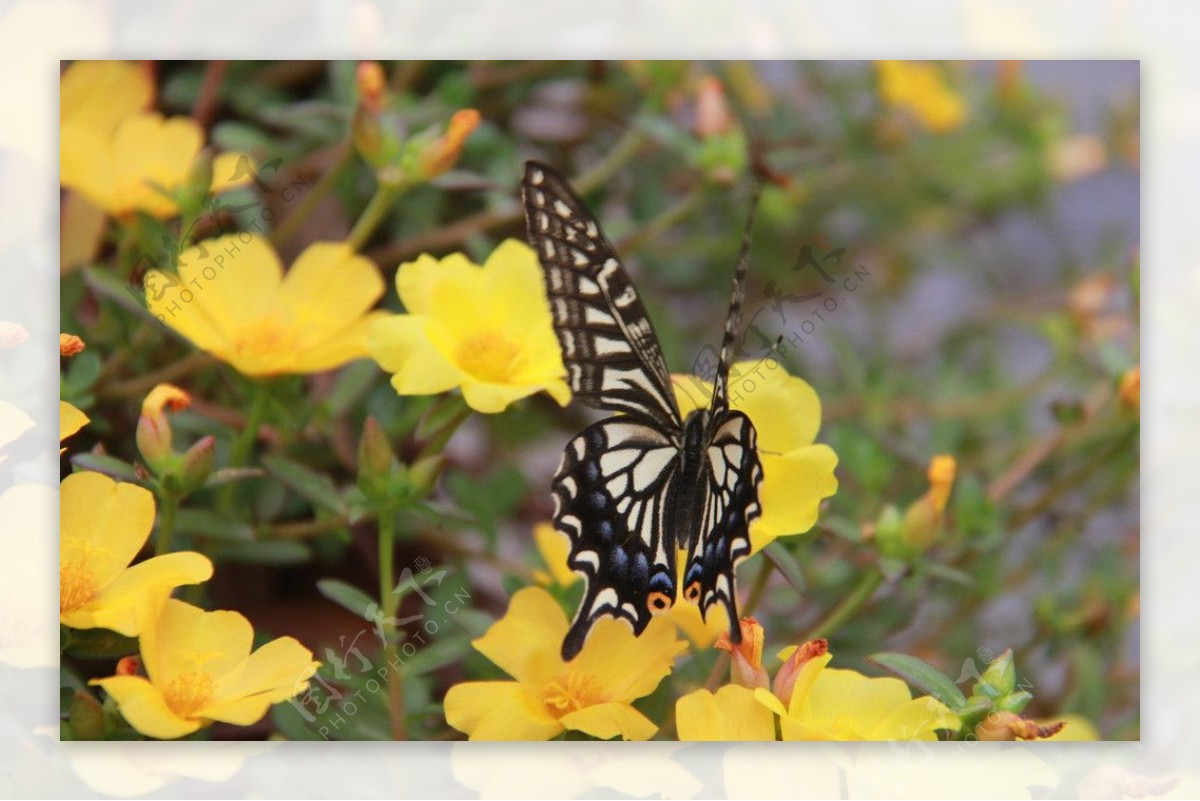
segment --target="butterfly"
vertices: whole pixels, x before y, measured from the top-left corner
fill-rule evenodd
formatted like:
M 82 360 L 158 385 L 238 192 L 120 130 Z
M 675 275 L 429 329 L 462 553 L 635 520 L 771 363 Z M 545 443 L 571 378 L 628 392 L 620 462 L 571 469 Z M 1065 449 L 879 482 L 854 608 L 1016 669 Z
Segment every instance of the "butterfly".
M 605 615 L 624 620 L 640 636 L 653 616 L 667 611 L 677 602 L 677 549 L 686 549 L 682 597 L 698 605 L 703 618 L 718 603 L 726 609 L 733 643 L 741 641 L 733 569 L 750 551 L 749 526 L 761 513 L 759 494 L 762 476 L 754 426 L 746 415 L 729 407 L 728 374 L 743 296 L 754 210 L 744 230 L 710 405 L 682 417 L 655 331 L 635 288 L 595 218 L 561 175 L 544 163 L 528 161 L 522 184 L 528 238 L 541 263 L 553 321 L 573 395 L 587 405 L 619 413 L 590 425 L 567 444 L 552 486 L 556 507 L 553 523 L 570 541 L 568 565 L 587 580 L 583 598 L 561 647 L 567 662 L 579 653 L 593 624 Z

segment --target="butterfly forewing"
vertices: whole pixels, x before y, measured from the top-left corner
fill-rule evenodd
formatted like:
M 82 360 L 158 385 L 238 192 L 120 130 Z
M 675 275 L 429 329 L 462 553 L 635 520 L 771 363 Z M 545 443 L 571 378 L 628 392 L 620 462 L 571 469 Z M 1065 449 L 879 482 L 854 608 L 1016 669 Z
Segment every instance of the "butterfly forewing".
M 653 613 L 668 608 L 675 599 L 675 543 L 665 522 L 671 509 L 678 475 L 678 447 L 657 428 L 619 416 L 593 424 L 569 443 L 553 485 L 556 504 L 555 526 L 571 539 L 568 565 L 585 577 L 585 594 L 563 645 L 563 657 L 570 660 L 577 654 L 596 619 L 606 615 L 628 620 L 636 634 L 643 631 Z
M 562 178 L 547 166 L 531 161 L 527 166 L 523 186 L 528 235 L 543 265 L 548 297 L 572 392 L 579 400 L 595 407 L 649 416 L 664 426 L 679 429 L 680 417 L 657 338 L 636 291 L 596 221 Z

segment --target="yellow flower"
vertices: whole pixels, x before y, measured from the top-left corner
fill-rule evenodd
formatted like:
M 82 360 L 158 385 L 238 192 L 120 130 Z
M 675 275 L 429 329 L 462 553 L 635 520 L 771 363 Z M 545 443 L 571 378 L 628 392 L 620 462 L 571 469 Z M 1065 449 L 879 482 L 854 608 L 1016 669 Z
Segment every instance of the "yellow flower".
M 371 323 L 386 312 L 367 313 L 386 288 L 373 264 L 343 243 L 314 243 L 304 250 L 285 276 L 276 252 L 264 238 L 242 232 L 206 241 L 181 253 L 178 278 L 153 270 L 144 279 L 149 310 L 162 322 L 246 375 L 259 376 L 323 371 L 366 356 L 367 330 Z
M 185 736 L 216 720 L 244 726 L 258 722 L 273 704 L 286 700 L 307 688 L 309 680 L 319 666 L 311 652 L 290 636 L 275 639 L 251 653 L 254 631 L 245 617 L 233 611 L 206 611 L 177 600 L 166 600 L 154 623 L 143 630 L 140 637 L 140 653 L 147 677 L 123 675 L 91 680 L 91 684 L 101 686 L 115 700 L 127 722 L 147 736 L 166 740 Z
M 815 524 L 821 500 L 834 494 L 839 486 L 833 471 L 837 463 L 837 454 L 825 444 L 813 444 L 821 422 L 821 406 L 816 392 L 804 380 L 789 375 L 777 361 L 769 359 L 736 363 L 730 371 L 729 390 L 731 407 L 748 415 L 755 426 L 763 475 L 760 497 L 763 513 L 751 526 L 752 553 L 761 549 L 778 537 L 806 532 Z M 681 413 L 685 416 L 702 404 L 706 407 L 711 398 L 712 385 L 695 377 L 675 375 L 673 379 Z
M 399 267 L 396 287 L 408 313 L 379 321 L 371 331 L 369 351 L 384 370 L 394 373 L 391 383 L 400 395 L 438 394 L 460 386 L 465 402 L 480 413 L 502 412 L 510 403 L 544 389 L 561 405 L 567 405 L 571 397 L 537 258 L 527 244 L 511 239 L 501 243 L 481 268 L 459 253 L 438 260 L 426 255 Z
M 904 109 L 913 115 L 927 130 L 942 133 L 961 127 L 966 120 L 966 106 L 962 97 L 946 85 L 938 66 L 926 63 L 902 61 L 879 61 L 877 65 L 880 97 L 889 105 Z
M 582 575 L 570 569 L 567 564 L 570 548 L 570 541 L 566 534 L 559 532 L 550 522 L 542 522 L 535 525 L 533 531 L 534 543 L 547 570 L 534 569 L 534 579 L 542 586 L 557 585 L 566 588 L 582 579 Z
M 192 552 L 177 552 L 154 557 L 128 567 L 147 540 L 153 524 L 155 509 L 152 493 L 136 485 L 117 482 L 103 474 L 85 471 L 69 475 L 60 485 L 60 622 L 73 628 L 108 628 L 130 637 L 139 634 L 140 624 L 174 587 L 201 582 L 211 577 L 213 565 L 205 556 Z
M 756 699 L 780 717 L 782 740 L 833 740 L 844 741 L 937 740 L 935 729 L 955 729 L 959 721 L 942 703 L 928 696 L 913 699 L 906 683 L 896 678 L 870 678 L 851 670 L 827 668 L 833 654 L 827 652 L 807 659 L 795 674 L 791 688 L 791 696 L 786 707 L 779 697 L 764 688 L 755 691 Z M 788 648 L 779 655 L 784 659 L 803 649 Z
M 764 630 L 754 617 L 744 617 L 739 622 L 742 640 L 736 644 L 732 643 L 728 632 L 723 632 L 717 639 L 715 647 L 730 653 L 730 661 L 731 677 L 735 684 L 752 689 L 769 686 L 769 677 L 762 664 L 762 656 L 764 641 Z
M 184 185 L 205 141 L 202 129 L 188 117 L 163 118 L 160 114 L 147 111 L 154 91 L 148 75 L 136 66 L 104 62 L 76 62 L 67 69 L 61 80 L 60 129 L 60 183 L 79 192 L 113 216 L 127 216 L 139 210 L 161 219 L 178 215 L 179 207 L 168 195 Z M 250 180 L 250 174 L 239 175 L 238 162 L 242 155 L 230 152 L 214 158 L 211 192 L 219 192 Z
M 60 400 L 60 442 L 76 433 L 90 421 L 86 414 L 70 403 Z
M 679 698 L 676 703 L 676 722 L 679 739 L 683 741 L 774 741 L 776 737 L 775 716 L 770 710 L 758 702 L 753 689 L 736 684 L 729 684 L 720 688 L 714 693 L 706 689 L 700 689 Z
M 647 740 L 658 728 L 630 703 L 652 692 L 671 670 L 674 657 L 687 646 L 676 638 L 670 622 L 656 617 L 638 638 L 626 624 L 607 617 L 597 622 L 580 653 L 569 663 L 561 659 L 561 645 L 569 624 L 563 611 L 545 589 L 534 587 L 519 590 L 511 599 L 508 612 L 472 645 L 516 680 L 465 682 L 449 689 L 444 705 L 447 722 L 474 740 L 547 740 L 566 730 L 577 730 L 601 739 Z

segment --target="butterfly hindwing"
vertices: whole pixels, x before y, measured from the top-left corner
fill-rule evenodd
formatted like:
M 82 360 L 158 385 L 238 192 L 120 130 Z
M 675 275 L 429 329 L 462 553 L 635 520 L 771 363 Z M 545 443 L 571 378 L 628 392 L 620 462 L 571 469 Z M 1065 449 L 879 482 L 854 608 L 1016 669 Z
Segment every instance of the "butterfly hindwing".
M 678 429 L 680 418 L 666 366 L 654 330 L 635 289 L 598 223 L 566 183 L 553 169 L 536 162 L 529 162 L 524 176 L 523 194 L 529 239 L 543 265 L 547 293 L 569 383 L 576 398 L 594 407 L 643 415 Z
M 749 418 L 743 413 L 730 410 L 713 415 L 710 424 L 711 436 L 701 460 L 700 487 L 697 498 L 702 505 L 697 533 L 689 539 L 687 566 L 684 576 L 685 598 L 698 604 L 704 618 L 713 605 L 722 604 L 729 618 L 731 639 L 738 641 L 740 633 L 734 584 L 734 569 L 750 552 L 749 525 L 762 514 L 758 495 L 763 473 L 756 445 L 756 432 Z
M 563 658 L 569 660 L 578 653 L 591 627 L 599 617 L 611 616 L 628 621 L 637 635 L 644 630 L 653 613 L 670 607 L 675 598 L 675 543 L 665 523 L 676 493 L 678 449 L 657 428 L 618 416 L 592 424 L 568 444 L 552 487 L 556 501 L 555 526 L 570 538 L 569 566 L 585 577 L 585 592 L 575 619 L 562 645 Z

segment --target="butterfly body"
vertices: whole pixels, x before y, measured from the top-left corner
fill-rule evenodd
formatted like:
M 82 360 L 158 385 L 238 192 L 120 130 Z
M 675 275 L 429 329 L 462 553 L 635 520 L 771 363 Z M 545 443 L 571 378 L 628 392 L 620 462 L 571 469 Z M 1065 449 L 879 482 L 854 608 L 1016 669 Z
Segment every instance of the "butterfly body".
M 729 618 L 731 640 L 740 639 L 733 568 L 750 552 L 749 525 L 762 511 L 757 497 L 762 476 L 754 427 L 747 416 L 728 407 L 727 376 L 746 266 L 749 224 L 738 264 L 711 404 L 682 418 L 653 327 L 628 276 L 594 218 L 560 175 L 544 164 L 528 162 L 523 187 L 528 235 L 543 265 L 547 294 L 571 389 L 581 402 L 619 414 L 592 424 L 568 443 L 552 486 L 556 503 L 555 526 L 572 541 L 567 564 L 586 578 L 584 596 L 561 649 L 566 660 L 578 654 L 591 627 L 603 615 L 623 619 L 640 635 L 654 615 L 667 611 L 677 602 L 677 551 L 686 551 L 681 593 L 705 615 L 713 605 L 723 605 Z

